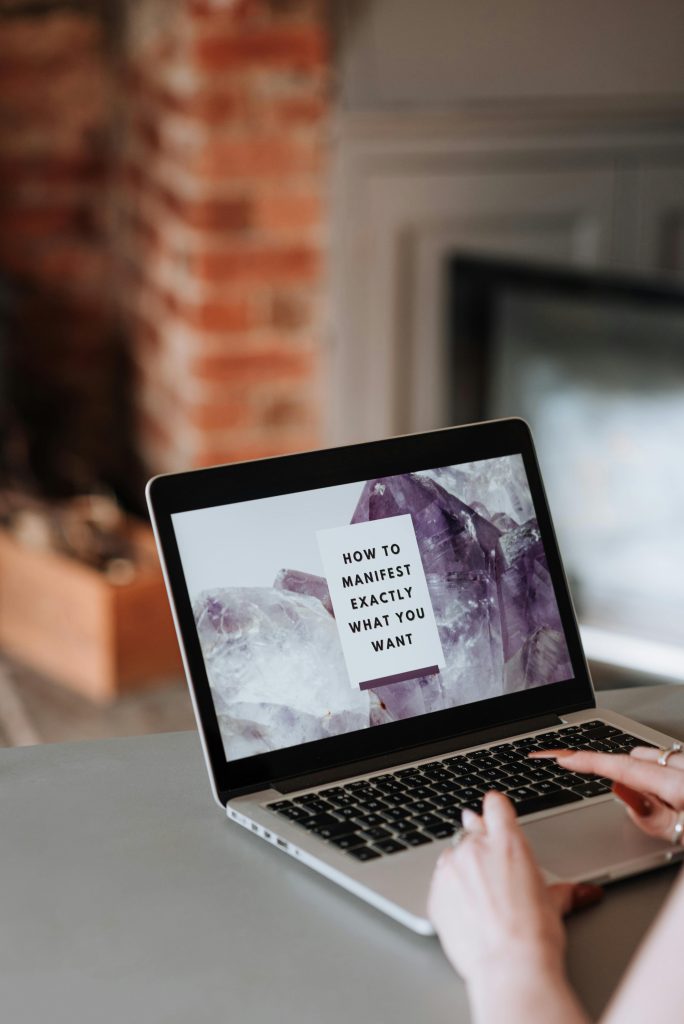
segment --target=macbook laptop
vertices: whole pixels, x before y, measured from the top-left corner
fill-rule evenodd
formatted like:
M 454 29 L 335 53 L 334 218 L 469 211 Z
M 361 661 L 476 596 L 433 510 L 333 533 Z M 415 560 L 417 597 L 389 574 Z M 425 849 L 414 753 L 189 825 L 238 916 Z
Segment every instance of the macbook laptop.
M 552 763 L 528 760 L 528 752 L 562 746 L 624 752 L 641 743 L 668 746 L 673 738 L 597 707 L 528 426 L 514 418 L 335 449 L 154 477 L 148 486 L 148 499 L 214 797 L 229 819 L 343 887 L 420 934 L 433 932 L 425 910 L 429 881 L 438 854 L 460 824 L 463 807 L 478 810 L 489 788 L 508 793 L 548 878 L 605 882 L 666 864 L 684 851 L 639 833 L 612 794 L 608 780 L 575 775 Z

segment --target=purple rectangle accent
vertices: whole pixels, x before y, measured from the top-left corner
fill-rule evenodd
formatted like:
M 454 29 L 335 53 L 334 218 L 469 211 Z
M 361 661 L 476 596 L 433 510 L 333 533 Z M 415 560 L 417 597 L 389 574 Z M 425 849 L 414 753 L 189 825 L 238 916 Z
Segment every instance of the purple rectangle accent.
M 435 674 L 439 672 L 439 667 L 435 665 L 423 668 L 369 680 L 361 682 L 359 686 L 361 690 L 374 689 L 383 686 L 411 679 Z

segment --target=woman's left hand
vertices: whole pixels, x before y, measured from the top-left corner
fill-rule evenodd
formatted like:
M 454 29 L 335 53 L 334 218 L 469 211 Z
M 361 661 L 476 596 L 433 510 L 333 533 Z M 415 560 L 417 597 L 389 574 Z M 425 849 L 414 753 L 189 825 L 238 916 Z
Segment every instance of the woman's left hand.
M 456 848 L 444 850 L 437 863 L 429 896 L 428 911 L 448 959 L 469 983 L 487 974 L 501 958 L 525 970 L 561 971 L 565 947 L 565 932 L 561 916 L 571 910 L 596 902 L 602 894 L 596 886 L 565 883 L 547 886 L 517 821 L 513 804 L 502 794 L 491 792 L 485 797 L 482 817 L 464 810 L 463 822 L 468 834 Z

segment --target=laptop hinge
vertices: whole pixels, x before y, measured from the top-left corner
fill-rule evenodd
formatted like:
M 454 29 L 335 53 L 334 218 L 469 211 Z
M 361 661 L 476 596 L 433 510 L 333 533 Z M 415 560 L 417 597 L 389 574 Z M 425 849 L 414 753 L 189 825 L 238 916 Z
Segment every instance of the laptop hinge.
M 562 721 L 557 714 L 547 714 L 533 718 L 458 736 L 391 752 L 296 776 L 271 781 L 270 786 L 279 792 L 288 793 L 334 782 L 405 763 L 467 748 L 527 732 L 559 725 Z

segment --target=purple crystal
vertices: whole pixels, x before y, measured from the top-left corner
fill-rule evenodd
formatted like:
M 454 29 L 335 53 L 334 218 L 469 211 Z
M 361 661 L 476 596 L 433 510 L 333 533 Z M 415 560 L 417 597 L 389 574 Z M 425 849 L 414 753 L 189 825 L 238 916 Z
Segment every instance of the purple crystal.
M 572 678 L 573 672 L 563 634 L 544 625 L 525 640 L 516 653 L 505 665 L 505 692 L 512 692 L 545 684 L 551 680 L 557 681 Z
M 233 588 L 202 593 L 195 602 L 193 611 L 227 757 L 239 758 L 367 727 L 371 722 L 371 710 L 378 703 L 369 694 L 350 687 L 335 622 L 318 598 L 269 588 Z
M 283 569 L 278 572 L 274 582 L 275 589 L 308 595 L 317 598 L 331 615 L 334 615 L 327 582 L 323 577 L 297 570 L 289 569 Z

